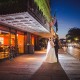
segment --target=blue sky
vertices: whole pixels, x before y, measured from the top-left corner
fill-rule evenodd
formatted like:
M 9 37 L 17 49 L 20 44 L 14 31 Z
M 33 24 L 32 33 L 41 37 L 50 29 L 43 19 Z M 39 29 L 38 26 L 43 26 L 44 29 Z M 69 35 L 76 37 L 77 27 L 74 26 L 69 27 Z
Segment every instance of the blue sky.
M 80 28 L 80 0 L 50 0 L 51 13 L 53 17 L 56 10 L 56 15 L 58 23 L 58 33 L 60 38 L 64 38 L 66 34 L 67 34 L 69 29 L 73 27 L 77 27 Z

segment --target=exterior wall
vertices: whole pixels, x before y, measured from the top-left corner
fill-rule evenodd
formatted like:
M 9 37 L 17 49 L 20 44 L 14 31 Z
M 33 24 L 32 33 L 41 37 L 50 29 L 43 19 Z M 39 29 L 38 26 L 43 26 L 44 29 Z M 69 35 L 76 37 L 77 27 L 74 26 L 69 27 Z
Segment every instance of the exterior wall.
M 34 50 L 40 50 L 39 47 L 39 36 L 33 34 L 28 32 L 25 32 L 21 30 L 19 30 L 13 26 L 5 26 L 4 24 L 0 26 L 0 30 L 7 31 L 9 34 L 8 40 L 6 37 L 6 42 L 7 40 L 6 45 L 7 43 L 9 47 L 12 46 L 16 47 L 15 48 L 16 54 L 21 53 L 19 52 L 24 53 L 34 53 Z M 46 18 L 44 16 L 42 11 L 40 10 L 39 9 L 39 8 L 35 2 L 33 1 L 35 0 L 9 0 L 9 2 L 8 2 L 5 0 L 5 4 L 4 2 L 0 4 L 0 15 L 13 14 L 15 15 L 15 13 L 27 12 L 33 17 L 44 27 L 48 30 L 49 30 L 49 24 L 47 22 Z M 21 48 L 20 50 L 19 47 L 20 49 L 20 45 L 23 45 Z M 14 36 L 14 39 L 11 37 Z M 21 42 L 22 44 L 20 44 L 20 41 L 21 41 Z M 14 44 L 11 43 L 14 42 Z M 48 6 L 49 8 L 49 3 Z M 21 40 L 20 39 L 22 39 L 22 42 Z M 19 38 L 18 37 L 19 35 Z

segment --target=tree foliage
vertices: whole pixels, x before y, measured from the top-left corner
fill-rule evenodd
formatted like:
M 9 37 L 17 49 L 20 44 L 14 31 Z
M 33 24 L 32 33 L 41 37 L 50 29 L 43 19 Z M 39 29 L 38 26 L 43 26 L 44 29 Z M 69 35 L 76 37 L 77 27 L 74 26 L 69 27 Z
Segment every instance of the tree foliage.
M 77 38 L 79 42 L 80 40 L 80 28 L 74 28 L 76 27 L 72 28 L 69 30 L 67 35 L 66 36 L 67 41 L 68 40 L 75 41 L 76 37 Z

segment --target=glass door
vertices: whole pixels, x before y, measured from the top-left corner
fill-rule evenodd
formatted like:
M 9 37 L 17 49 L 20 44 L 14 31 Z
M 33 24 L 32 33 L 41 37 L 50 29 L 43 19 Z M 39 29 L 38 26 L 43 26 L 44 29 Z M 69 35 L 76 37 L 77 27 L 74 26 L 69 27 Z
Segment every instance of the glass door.
M 19 53 L 24 53 L 24 35 L 22 34 L 17 34 L 18 45 Z

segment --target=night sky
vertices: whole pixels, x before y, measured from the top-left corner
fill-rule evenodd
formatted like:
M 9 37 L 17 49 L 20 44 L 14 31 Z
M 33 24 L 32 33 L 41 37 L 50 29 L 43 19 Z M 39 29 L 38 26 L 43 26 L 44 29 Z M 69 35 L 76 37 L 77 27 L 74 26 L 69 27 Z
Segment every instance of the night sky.
M 64 38 L 66 34 L 67 34 L 69 29 L 75 27 L 80 28 L 80 0 L 50 0 L 51 14 L 53 17 L 55 12 L 56 12 L 56 16 L 58 23 L 58 33 L 60 38 Z

